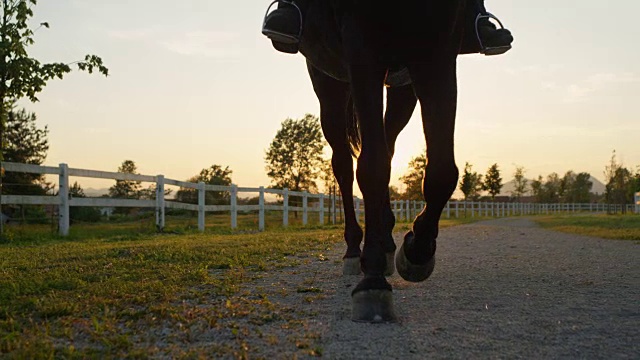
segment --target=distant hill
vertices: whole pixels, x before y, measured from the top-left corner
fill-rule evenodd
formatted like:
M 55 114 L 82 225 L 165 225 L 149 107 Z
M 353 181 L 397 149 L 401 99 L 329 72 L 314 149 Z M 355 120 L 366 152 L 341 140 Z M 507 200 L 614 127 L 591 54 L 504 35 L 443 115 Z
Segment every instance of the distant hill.
M 596 194 L 604 194 L 606 187 L 602 182 L 591 175 L 590 180 L 593 184 L 592 188 L 591 193 Z M 503 184 L 501 191 L 500 196 L 510 196 L 512 191 L 515 189 L 515 179 Z M 529 185 L 531 184 L 531 179 L 527 179 L 528 188 L 530 189 Z M 529 192 L 527 195 L 531 195 Z
M 84 192 L 87 197 L 102 197 L 100 196 L 105 195 L 109 192 L 107 188 L 98 188 L 100 189 L 92 188 L 83 189 Z

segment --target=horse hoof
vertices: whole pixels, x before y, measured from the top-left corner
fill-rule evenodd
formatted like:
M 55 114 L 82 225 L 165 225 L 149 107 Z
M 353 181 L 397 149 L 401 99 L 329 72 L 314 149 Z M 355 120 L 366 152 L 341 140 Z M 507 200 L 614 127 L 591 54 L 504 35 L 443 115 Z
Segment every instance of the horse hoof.
M 400 276 L 405 280 L 411 282 L 421 282 L 427 279 L 433 272 L 435 265 L 435 255 L 425 264 L 412 264 L 407 258 L 404 251 L 404 242 L 396 255 L 396 267 Z
M 392 291 L 375 289 L 376 290 L 365 290 L 357 292 L 352 295 L 352 321 L 356 322 L 371 323 L 380 323 L 395 322 L 397 321 L 397 317 L 394 311 Z
M 386 276 L 390 276 L 394 274 L 395 270 L 395 253 L 393 252 L 388 252 L 390 253 L 386 253 L 386 266 L 384 274 Z
M 346 276 L 350 276 L 359 275 L 361 274 L 360 259 L 359 257 L 355 257 L 351 258 L 344 258 L 343 261 L 343 275 Z

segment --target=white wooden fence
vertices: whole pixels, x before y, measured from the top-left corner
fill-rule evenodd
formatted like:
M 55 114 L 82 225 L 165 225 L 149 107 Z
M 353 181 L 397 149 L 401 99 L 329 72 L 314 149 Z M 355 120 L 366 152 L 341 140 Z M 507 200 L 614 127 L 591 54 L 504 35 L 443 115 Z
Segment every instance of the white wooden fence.
M 634 194 L 634 198 L 635 212 L 636 214 L 640 214 L 640 192 L 638 192 Z
M 275 189 L 240 187 L 234 184 L 228 186 L 210 185 L 203 183 L 193 183 L 166 178 L 162 175 L 153 176 L 70 168 L 64 163 L 56 167 L 5 162 L 1 165 L 5 171 L 59 176 L 59 191 L 57 196 L 1 195 L 1 204 L 28 205 L 49 205 L 58 206 L 59 222 L 59 233 L 64 236 L 68 235 L 70 223 L 69 207 L 121 207 L 154 208 L 157 228 L 161 231 L 165 225 L 165 209 L 178 209 L 198 212 L 198 227 L 201 232 L 205 230 L 205 212 L 230 212 L 232 230 L 238 227 L 238 212 L 258 211 L 258 227 L 260 231 L 265 229 L 265 211 L 282 211 L 282 226 L 287 226 L 289 222 L 288 216 L 290 211 L 302 211 L 302 224 L 307 225 L 309 212 L 318 212 L 320 224 L 325 224 L 325 214 L 332 213 L 331 223 L 336 224 L 336 214 L 343 212 L 342 207 L 335 204 L 342 199 L 338 196 Z M 443 217 L 447 218 L 468 216 L 475 217 L 503 217 L 517 215 L 547 214 L 563 212 L 603 212 L 613 210 L 609 204 L 545 204 L 502 202 L 477 202 L 449 201 L 444 209 Z M 69 193 L 69 176 L 131 181 L 150 182 L 156 184 L 156 200 L 149 200 L 104 198 L 72 198 Z M 411 221 L 422 209 L 425 202 L 404 200 L 393 200 L 391 205 L 397 221 Z M 198 190 L 198 204 L 184 203 L 165 199 L 165 185 L 170 185 Z M 228 205 L 205 205 L 205 191 L 230 192 L 230 201 Z M 259 193 L 258 205 L 238 205 L 238 193 Z M 357 218 L 361 219 L 364 212 L 364 202 L 360 199 L 354 196 L 354 206 Z M 265 204 L 265 194 L 274 194 L 282 197 L 282 204 Z M 292 196 L 301 197 L 303 206 L 290 206 L 290 200 Z M 640 214 L 640 192 L 636 196 L 636 212 Z M 313 206 L 309 206 L 309 199 L 315 199 Z

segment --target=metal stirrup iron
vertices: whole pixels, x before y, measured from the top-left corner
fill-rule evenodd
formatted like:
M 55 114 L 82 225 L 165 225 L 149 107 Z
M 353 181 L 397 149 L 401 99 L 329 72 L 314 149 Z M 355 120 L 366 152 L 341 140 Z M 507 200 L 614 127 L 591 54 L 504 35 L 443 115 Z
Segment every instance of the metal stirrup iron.
M 299 42 L 302 35 L 303 26 L 302 19 L 302 12 L 299 6 L 294 2 L 290 0 L 275 0 L 268 6 L 263 20 L 262 33 L 263 34 L 272 40 L 284 43 L 289 43 L 294 44 Z M 300 27 L 297 36 L 267 29 L 266 26 L 267 18 L 273 5 L 277 3 L 283 3 L 289 6 L 293 6 L 297 11 L 299 16 Z
M 502 54 L 511 49 L 513 47 L 510 45 L 503 46 L 489 47 L 485 46 L 480 35 L 479 28 L 479 24 L 480 20 L 485 19 L 492 19 L 496 21 L 499 25 L 501 29 L 504 29 L 502 22 L 494 15 L 488 12 L 478 14 L 475 21 L 475 29 L 477 38 L 481 48 L 480 53 L 488 56 L 493 55 L 497 55 Z

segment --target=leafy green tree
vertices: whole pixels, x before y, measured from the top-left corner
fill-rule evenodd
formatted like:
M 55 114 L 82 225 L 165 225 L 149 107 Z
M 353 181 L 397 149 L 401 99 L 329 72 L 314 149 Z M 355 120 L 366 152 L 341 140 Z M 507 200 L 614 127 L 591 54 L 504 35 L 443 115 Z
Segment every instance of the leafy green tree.
M 72 198 L 85 198 L 86 196 L 82 187 L 77 182 L 73 182 L 75 183 L 69 188 L 69 196 Z
M 572 202 L 571 199 L 571 192 L 574 186 L 576 175 L 571 169 L 561 178 L 560 182 L 559 195 L 561 202 L 568 203 Z
M 46 126 L 43 128 L 38 128 L 36 124 L 36 115 L 32 113 L 28 113 L 24 110 L 18 111 L 11 111 L 6 124 L 5 151 L 5 161 L 38 165 L 43 164 L 46 158 L 49 147 L 47 136 L 49 131 Z M 51 184 L 47 183 L 43 175 L 14 172 L 6 172 L 3 177 L 3 194 L 24 195 L 45 195 L 51 188 Z
M 157 193 L 157 186 L 154 182 L 147 187 L 148 188 L 142 189 L 141 189 L 139 193 L 139 199 L 155 200 L 157 196 L 156 191 Z M 173 191 L 172 189 L 167 189 L 165 188 L 164 192 L 164 196 L 170 195 Z
M 465 201 L 470 200 L 468 199 L 476 200 L 479 198 L 482 187 L 482 176 L 476 172 L 472 172 L 472 165 L 468 161 L 465 165 L 464 173 L 459 184 L 460 188 L 464 195 Z
M 571 188 L 570 187 L 569 192 L 566 196 L 568 201 L 574 203 L 587 203 L 591 201 L 591 191 L 594 183 L 590 180 L 591 176 L 590 173 L 582 172 L 575 175 Z
M 537 179 L 531 181 L 530 186 L 532 194 L 536 202 L 540 203 L 544 203 L 544 191 L 543 187 L 544 181 L 541 175 L 539 175 Z
M 497 163 L 491 166 L 488 170 L 484 178 L 484 181 L 482 185 L 482 189 L 488 192 L 492 200 L 495 200 L 495 196 L 499 194 L 503 186 L 502 181 Z
M 561 179 L 557 173 L 553 172 L 547 176 L 547 179 L 543 187 L 544 201 L 542 202 L 549 203 L 559 203 L 561 199 L 560 198 Z
M 34 30 L 29 28 L 29 20 L 33 15 L 33 8 L 36 4 L 37 0 L 0 0 L 0 6 L 2 13 L 0 20 L 0 151 L 0 160 L 4 160 L 4 131 L 13 103 L 25 97 L 34 102 L 38 100 L 37 94 L 43 90 L 49 80 L 56 78 L 62 79 L 65 74 L 71 72 L 71 66 L 75 64 L 79 70 L 91 73 L 97 71 L 108 76 L 108 69 L 104 66 L 101 58 L 94 55 L 86 55 L 83 60 L 70 63 L 42 63 L 28 54 L 28 47 L 34 44 Z M 41 22 L 40 27 L 49 28 L 48 22 Z
M 622 163 L 617 162 L 615 149 L 609 163 L 605 168 L 605 176 L 606 180 L 605 197 L 607 203 L 612 204 L 624 205 L 633 202 L 633 195 L 637 187 L 636 183 L 636 179 L 630 170 L 624 167 Z M 623 206 L 623 212 L 627 209 Z
M 109 188 L 109 196 L 113 198 L 128 199 L 141 199 L 141 181 L 121 180 L 116 180 L 116 184 Z M 137 167 L 134 161 L 130 160 L 125 160 L 122 164 L 118 169 L 118 172 L 122 173 L 131 174 L 139 174 L 137 171 Z
M 426 154 L 421 154 L 411 159 L 409 163 L 409 168 L 407 173 L 398 180 L 402 181 L 405 185 L 405 190 L 402 196 L 403 199 L 420 201 L 424 200 L 423 191 L 423 180 L 427 163 Z
M 393 200 L 397 200 L 401 199 L 402 195 L 400 194 L 398 189 L 396 186 L 390 185 L 389 187 L 389 191 L 390 199 Z
M 591 201 L 591 190 L 593 185 L 590 174 L 584 172 L 576 174 L 572 171 L 568 171 L 561 179 L 557 173 L 552 173 L 547 176 L 546 182 L 541 175 L 535 180 L 530 181 L 531 191 L 537 203 L 556 203 L 560 202 L 571 203 L 586 203 Z
M 522 196 L 527 193 L 527 189 L 528 181 L 524 176 L 525 171 L 524 167 L 520 166 L 516 166 L 516 169 L 514 173 L 514 190 L 510 194 L 519 201 Z
M 282 124 L 266 152 L 267 174 L 271 179 L 273 188 L 279 189 L 286 188 L 293 191 L 301 191 L 306 190 L 312 192 L 317 190 L 316 181 L 322 169 L 324 141 L 320 124 L 318 117 L 307 113 L 303 118 L 295 120 L 288 118 Z
M 215 185 L 228 186 L 232 184 L 232 180 L 231 178 L 232 172 L 227 165 L 227 167 L 223 168 L 219 165 L 211 165 L 211 167 L 202 169 L 200 173 L 187 180 L 189 182 L 195 183 L 202 182 L 209 185 Z M 230 192 L 210 191 L 205 191 L 205 204 L 209 205 L 228 204 L 230 197 Z M 198 202 L 198 193 L 197 189 L 185 188 L 181 188 L 176 195 L 176 200 L 182 202 L 197 204 Z

